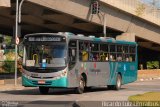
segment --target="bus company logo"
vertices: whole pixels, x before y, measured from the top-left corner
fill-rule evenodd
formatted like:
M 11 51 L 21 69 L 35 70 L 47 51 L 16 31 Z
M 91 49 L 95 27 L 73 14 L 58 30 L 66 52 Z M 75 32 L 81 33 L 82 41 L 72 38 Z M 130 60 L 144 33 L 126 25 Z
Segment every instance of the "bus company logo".
M 97 73 L 102 71 L 99 69 L 90 69 L 91 72 L 96 72 Z

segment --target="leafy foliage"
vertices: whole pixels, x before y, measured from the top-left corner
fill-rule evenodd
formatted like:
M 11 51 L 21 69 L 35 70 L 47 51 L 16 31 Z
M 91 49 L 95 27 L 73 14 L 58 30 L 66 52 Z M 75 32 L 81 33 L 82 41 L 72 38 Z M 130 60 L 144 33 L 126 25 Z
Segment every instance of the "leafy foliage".
M 11 40 L 12 40 L 11 36 L 5 36 L 4 41 L 6 44 L 6 45 L 10 45 L 11 44 Z
M 15 62 L 13 61 L 4 61 L 4 63 L 3 67 L 2 67 L 5 72 L 6 73 L 10 73 L 14 72 L 15 66 Z
M 15 52 L 12 52 L 15 50 L 8 50 L 10 51 L 6 52 L 5 56 L 6 54 L 6 60 L 9 61 L 14 61 L 15 59 Z
M 159 61 L 148 61 L 147 64 L 147 69 L 159 69 Z

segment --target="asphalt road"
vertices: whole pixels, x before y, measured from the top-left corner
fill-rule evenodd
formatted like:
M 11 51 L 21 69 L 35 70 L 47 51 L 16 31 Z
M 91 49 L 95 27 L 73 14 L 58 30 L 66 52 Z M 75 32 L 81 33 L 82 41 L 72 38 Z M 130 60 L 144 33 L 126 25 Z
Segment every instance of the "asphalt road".
M 155 92 L 160 91 L 160 80 L 152 80 L 150 81 L 142 81 L 144 82 L 139 81 L 125 85 L 123 85 L 121 90 L 117 91 L 112 90 L 108 90 L 107 87 L 103 87 L 97 88 L 95 87 L 88 91 L 82 94 L 75 94 L 73 90 L 71 89 L 50 89 L 50 91 L 48 95 L 41 95 L 39 92 L 38 88 L 26 88 L 23 90 L 5 91 L 1 91 L 0 94 L 0 98 L 1 104 L 17 104 L 18 102 L 18 105 L 25 104 L 28 106 L 34 105 L 35 107 L 35 104 L 40 104 L 37 106 L 42 107 L 40 106 L 53 107 L 73 107 L 79 107 L 78 105 L 86 107 L 89 107 L 84 105 L 87 104 L 91 107 L 98 107 L 103 105 L 104 106 L 102 103 L 106 101 L 127 101 L 128 97 L 132 95 L 145 93 L 146 92 L 157 91 Z M 85 104 L 84 103 L 82 102 L 85 102 Z

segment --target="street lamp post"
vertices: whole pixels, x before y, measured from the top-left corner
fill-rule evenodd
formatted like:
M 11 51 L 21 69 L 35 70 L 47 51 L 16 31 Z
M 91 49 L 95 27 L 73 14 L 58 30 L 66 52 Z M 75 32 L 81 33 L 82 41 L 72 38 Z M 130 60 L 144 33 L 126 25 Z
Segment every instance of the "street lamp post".
M 21 8 L 24 1 L 25 0 L 21 0 L 20 4 L 19 5 L 19 0 L 16 0 L 16 14 L 15 27 L 15 87 L 17 84 L 17 60 L 18 56 L 17 52 L 18 54 L 17 47 L 19 41 L 18 34 L 19 29 L 18 24 L 21 23 Z M 17 41 L 18 39 L 18 43 Z

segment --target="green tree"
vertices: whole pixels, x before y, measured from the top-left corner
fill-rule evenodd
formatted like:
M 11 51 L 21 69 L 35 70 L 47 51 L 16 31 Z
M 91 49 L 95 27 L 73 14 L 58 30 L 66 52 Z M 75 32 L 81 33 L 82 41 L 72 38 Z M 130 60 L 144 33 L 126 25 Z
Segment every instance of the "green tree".
M 147 69 L 159 69 L 159 61 L 148 61 L 147 64 Z
M 4 43 L 5 41 L 6 45 L 10 45 L 11 43 L 12 37 L 10 36 L 4 36 Z

